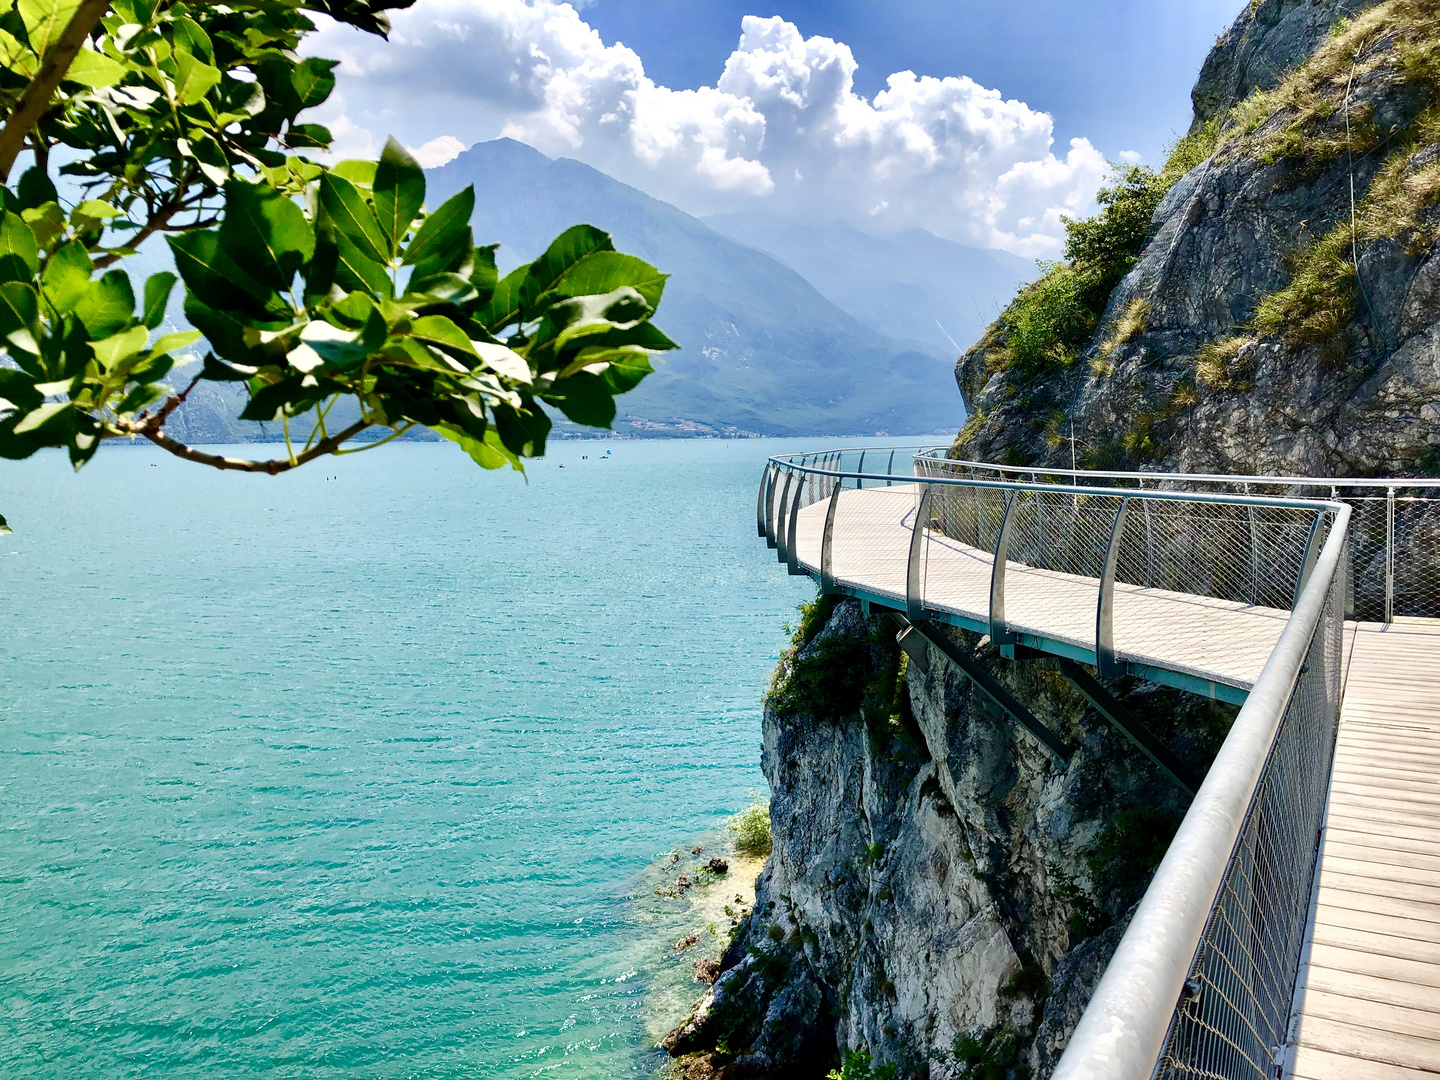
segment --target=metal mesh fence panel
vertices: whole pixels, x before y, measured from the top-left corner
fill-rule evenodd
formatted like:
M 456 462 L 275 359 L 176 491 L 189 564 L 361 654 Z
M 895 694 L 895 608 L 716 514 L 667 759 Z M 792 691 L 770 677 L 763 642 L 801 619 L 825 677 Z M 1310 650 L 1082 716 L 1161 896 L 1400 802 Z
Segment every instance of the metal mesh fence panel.
M 1157 1079 L 1201 1077 L 1214 1080 L 1275 1080 L 1285 1051 L 1290 1010 L 1298 969 L 1334 747 L 1339 711 L 1346 563 L 1331 585 L 1323 617 L 1317 627 L 1235 847 L 1154 1074 Z
M 1240 494 L 1338 500 L 1352 506 L 1350 576 L 1352 591 L 1346 616 L 1362 621 L 1382 622 L 1397 617 L 1437 617 L 1440 611 L 1440 481 L 1425 483 L 1402 479 L 1375 481 L 1365 487 L 1343 478 L 1236 478 L 1188 476 L 1181 474 L 1123 474 L 1085 473 L 1078 478 L 1066 472 L 950 460 L 933 455 L 917 460 L 916 469 L 930 476 L 1096 486 Z M 1287 608 L 1290 602 L 1275 585 L 1284 575 L 1273 575 L 1271 592 L 1260 576 L 1252 573 L 1251 585 L 1260 587 L 1251 603 Z M 1240 564 L 1224 563 L 1227 581 L 1215 583 L 1205 595 L 1235 596 Z M 1292 538 L 1284 549 L 1293 554 L 1297 547 Z

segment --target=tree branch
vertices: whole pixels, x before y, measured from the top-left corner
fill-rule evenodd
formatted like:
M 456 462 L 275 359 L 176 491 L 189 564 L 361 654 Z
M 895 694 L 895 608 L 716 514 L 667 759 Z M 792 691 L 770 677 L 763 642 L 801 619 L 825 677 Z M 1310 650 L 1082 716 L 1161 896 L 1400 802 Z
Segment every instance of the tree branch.
M 0 133 L 0 182 L 6 182 L 16 159 L 23 148 L 27 135 L 48 109 L 56 91 L 74 59 L 94 28 L 109 8 L 109 0 L 83 0 L 65 29 L 42 59 L 36 74 L 24 91 Z
M 185 460 L 223 470 L 274 475 L 290 470 L 336 450 L 344 443 L 372 425 L 368 422 L 361 420 L 319 443 L 293 460 L 281 459 L 259 461 L 214 455 L 196 450 L 165 435 L 161 429 L 139 424 L 112 427 L 117 434 L 140 435 L 169 452 Z

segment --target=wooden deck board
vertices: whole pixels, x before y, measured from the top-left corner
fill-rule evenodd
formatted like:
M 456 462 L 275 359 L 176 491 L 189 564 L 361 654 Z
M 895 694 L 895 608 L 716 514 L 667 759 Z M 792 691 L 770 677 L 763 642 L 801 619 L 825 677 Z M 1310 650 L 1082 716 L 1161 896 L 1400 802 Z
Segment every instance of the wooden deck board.
M 1414 625 L 1357 628 L 1341 716 L 1320 865 L 1308 963 L 1300 975 L 1287 1076 L 1302 1080 L 1409 1080 L 1440 1075 L 1440 626 Z

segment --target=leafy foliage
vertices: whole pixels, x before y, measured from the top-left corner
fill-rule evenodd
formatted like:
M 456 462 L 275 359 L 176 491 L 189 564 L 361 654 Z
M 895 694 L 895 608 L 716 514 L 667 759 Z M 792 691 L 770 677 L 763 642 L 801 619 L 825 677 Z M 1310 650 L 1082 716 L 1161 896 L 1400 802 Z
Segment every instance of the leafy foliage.
M 898 1075 L 898 1066 L 892 1063 L 873 1064 L 871 1054 L 862 1050 L 856 1050 L 845 1055 L 843 1063 L 839 1069 L 833 1069 L 826 1075 L 828 1080 L 894 1080 Z
M 1043 276 L 1022 291 L 1003 316 L 1007 332 L 1006 353 L 1001 366 L 1017 368 L 1025 377 L 1036 377 L 1072 364 L 1098 324 L 1111 291 L 1138 260 L 1152 216 L 1171 181 L 1169 176 L 1141 166 L 1124 166 L 1115 171 L 1114 182 L 1096 194 L 1102 210 L 1089 220 L 1065 219 L 1067 238 L 1064 261 L 1042 265 Z
M 565 231 L 538 260 L 499 278 L 493 246 L 476 246 L 469 224 L 475 195 L 468 189 L 427 211 L 425 173 L 392 138 L 378 162 L 348 161 L 327 168 L 296 152 L 329 147 L 331 133 L 301 116 L 328 99 L 335 61 L 295 55 L 304 35 L 315 29 L 304 7 L 383 35 L 389 0 L 258 0 L 212 6 L 145 0 L 26 0 L 0 13 L 0 92 L 9 118 L 0 137 L 0 172 L 8 173 L 23 143 L 34 162 L 0 197 L 0 336 L 9 365 L 0 368 L 0 456 L 23 459 L 43 447 L 64 447 L 78 469 L 107 437 L 143 437 L 182 457 L 221 468 L 279 472 L 341 448 L 367 427 L 384 427 L 392 438 L 420 424 L 459 444 L 480 466 L 495 468 L 543 453 L 553 407 L 580 425 L 609 426 L 615 400 L 651 372 L 650 356 L 675 344 L 651 323 L 666 277 L 641 260 L 615 251 L 608 235 L 586 224 Z M 284 460 L 250 463 L 203 453 L 170 439 L 164 425 L 198 382 L 243 381 L 250 396 L 242 418 L 282 423 L 289 452 Z M 157 336 L 177 275 L 154 274 L 138 288 L 117 264 L 156 234 L 166 234 L 185 293 L 183 310 L 196 330 Z M 164 383 L 203 335 L 210 351 L 179 393 Z M 326 419 L 344 398 L 354 402 L 360 420 L 331 432 Z M 297 449 L 289 425 L 306 417 L 310 436 Z
M 736 849 L 742 853 L 759 856 L 769 855 L 772 849 L 771 823 L 768 802 L 757 801 L 734 816 L 726 827 L 736 834 Z

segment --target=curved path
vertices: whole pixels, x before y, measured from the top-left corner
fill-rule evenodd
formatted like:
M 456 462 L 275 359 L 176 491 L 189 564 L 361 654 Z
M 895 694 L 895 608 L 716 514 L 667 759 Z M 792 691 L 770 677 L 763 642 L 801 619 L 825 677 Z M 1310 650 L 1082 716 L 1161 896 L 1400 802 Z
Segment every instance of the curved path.
M 1143 504 L 1149 530 L 1151 502 L 1173 495 L 978 482 L 972 492 L 1003 499 L 989 529 L 952 527 L 929 502 L 935 481 L 841 472 L 839 452 L 799 462 L 777 460 L 768 467 L 759 502 L 760 527 L 793 572 L 811 575 L 824 591 L 843 593 L 917 619 L 947 622 L 1022 647 L 1240 703 L 1270 670 L 1328 528 L 1346 529 L 1349 508 L 1306 500 L 1222 500 L 1173 531 L 1195 552 L 1207 552 L 1204 513 L 1214 513 L 1213 536 L 1222 537 L 1239 514 L 1249 515 L 1252 600 L 1236 599 L 1233 588 L 1164 589 L 1123 570 L 1125 544 L 1157 544 L 1155 533 L 1128 523 L 1122 493 Z M 1440 1077 L 1440 619 L 1407 619 L 1388 624 L 1346 622 L 1335 680 L 1340 705 L 1333 763 L 1317 762 L 1329 777 L 1324 824 L 1298 964 L 1275 990 L 1294 994 L 1287 1021 L 1283 1002 L 1267 1036 L 1258 1021 L 1240 1019 L 1246 1037 L 1269 1051 L 1245 1054 L 1223 1018 L 1202 1018 L 1203 1007 L 1162 1003 L 1160 1076 L 1291 1076 L 1305 1080 L 1365 1080 Z M 1114 526 L 1094 529 L 1085 574 L 1056 568 L 1054 558 L 1012 558 L 1003 523 L 1025 499 L 1070 499 L 1075 507 L 1111 500 Z M 1141 1080 L 1155 1063 L 1159 1034 L 1142 1031 L 1135 1047 L 1115 1049 L 1132 1033 L 1114 1034 L 1131 1019 L 1114 1013 L 1113 1002 L 1127 1000 L 1103 982 L 1056 1076 Z M 1211 1049 L 1191 1052 L 1207 1063 L 1187 1064 L 1169 1017 L 1189 1010 Z M 1287 698 L 1318 654 L 1297 653 Z M 1276 581 L 1261 583 L 1260 551 L 1274 550 Z M 1311 879 L 1311 848 L 1295 856 L 1302 889 Z M 1245 563 L 1245 556 L 1217 540 L 1215 562 Z M 1173 862 L 1187 857 L 1179 836 L 1150 893 Z M 1200 954 L 1196 954 L 1187 988 L 1205 983 Z M 1329 612 L 1345 592 L 1338 577 L 1330 585 Z M 1257 514 L 1277 539 L 1264 548 Z M 1245 805 L 1259 801 L 1259 765 Z M 1214 886 L 1218 911 L 1233 880 Z M 1143 942 L 1123 957 L 1132 969 Z M 1202 787 L 1197 806 L 1223 778 Z M 1299 942 L 1304 896 L 1292 938 Z M 1266 746 L 1280 739 L 1278 716 Z M 1188 567 L 1179 566 L 1168 577 L 1181 581 Z M 1214 566 L 1196 580 L 1217 581 Z M 1123 942 L 1107 981 L 1126 952 Z M 1154 1029 L 1154 1016 L 1133 1026 Z

